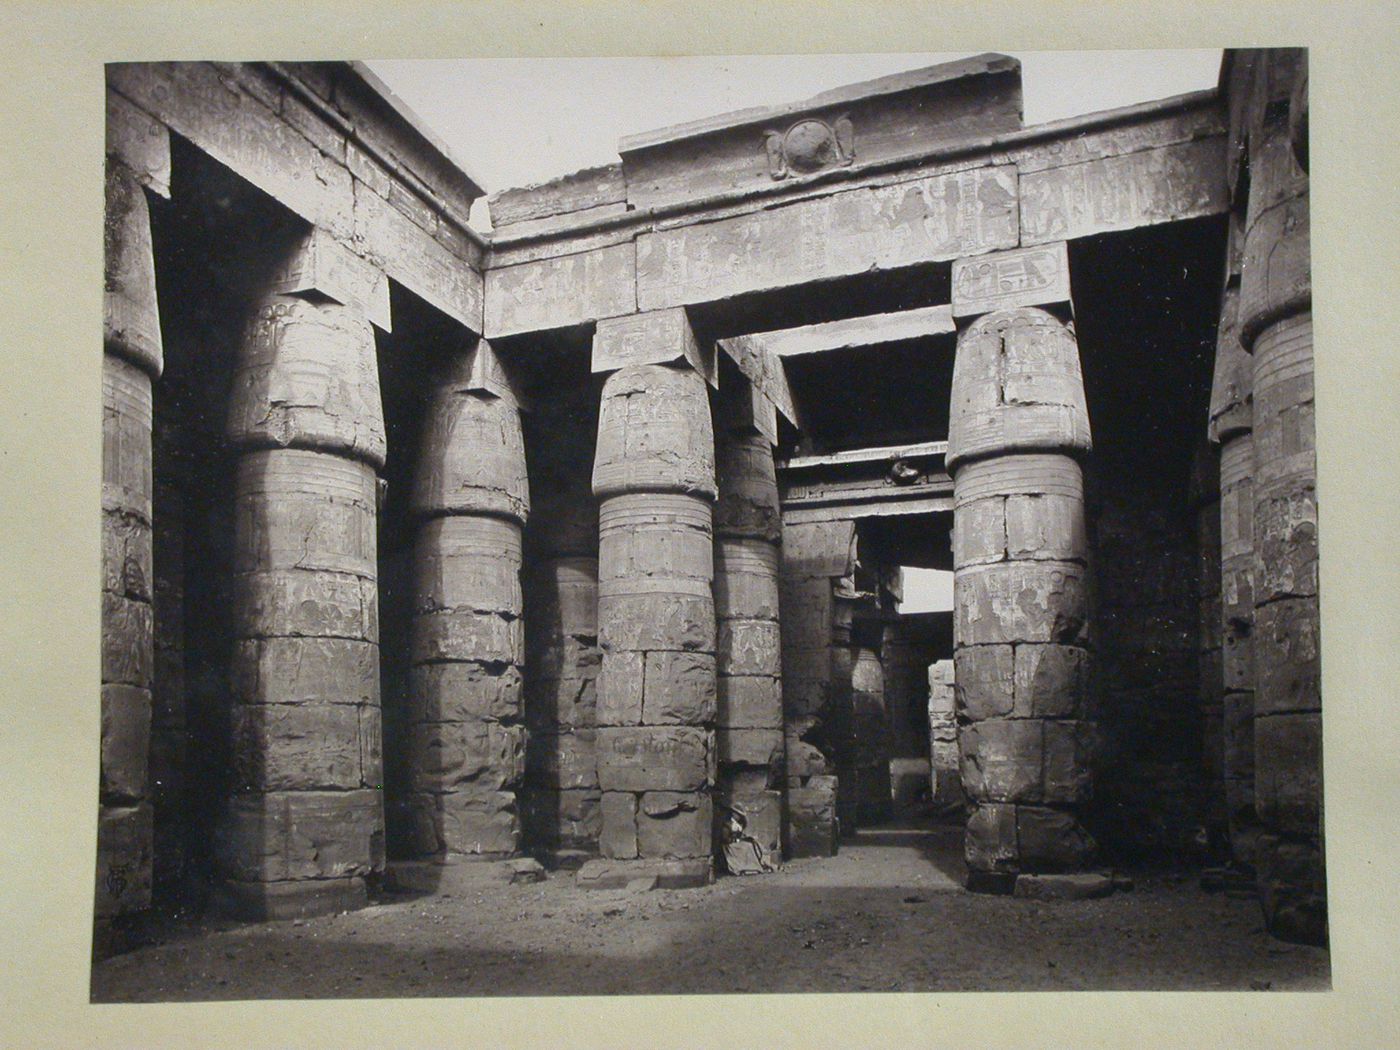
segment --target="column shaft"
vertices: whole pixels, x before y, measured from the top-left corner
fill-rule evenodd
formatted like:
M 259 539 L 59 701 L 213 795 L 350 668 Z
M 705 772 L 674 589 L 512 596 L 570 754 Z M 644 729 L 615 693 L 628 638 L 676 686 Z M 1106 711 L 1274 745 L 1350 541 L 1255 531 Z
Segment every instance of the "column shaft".
M 779 618 L 780 510 L 772 449 L 767 437 L 727 410 L 717 436 L 718 500 L 715 511 L 715 596 L 717 627 L 717 827 L 719 854 L 728 872 L 736 874 L 772 871 L 781 863 L 785 771 Z
M 1077 347 L 1071 332 L 1044 311 L 1023 308 L 984 316 L 961 333 L 954 373 L 948 461 L 954 480 L 955 680 L 963 785 L 974 807 L 964 840 L 970 888 L 1009 892 L 1018 874 L 1081 870 L 1091 862 L 1096 846 L 1077 818 L 1078 806 L 1089 797 L 1092 729 L 1087 702 L 1087 549 L 1083 511 L 1083 478 L 1075 456 L 1088 452 L 1089 438 Z
M 416 575 L 408 727 L 410 842 L 419 858 L 509 857 L 520 847 L 520 820 L 516 791 L 524 772 L 526 735 L 522 720 L 522 670 L 524 663 L 521 581 L 523 527 L 530 507 L 520 411 L 488 344 L 483 342 L 451 363 L 430 399 L 413 500 L 419 522 L 415 546 Z
M 235 517 L 232 792 L 215 835 L 224 904 L 254 919 L 316 914 L 360 906 L 366 901 L 366 881 L 385 867 L 378 662 L 376 504 L 377 475 L 385 450 L 373 332 L 357 312 L 341 304 L 273 293 L 263 297 L 250 322 L 230 397 L 227 436 L 241 453 L 234 480 Z
M 603 658 L 598 687 L 597 773 L 602 795 L 601 850 L 604 860 L 585 866 L 579 877 L 589 885 L 607 885 L 636 878 L 655 878 L 665 885 L 695 885 L 712 878 L 712 787 L 715 776 L 714 726 L 716 698 L 712 510 L 716 490 L 713 433 L 705 379 L 688 367 L 649 364 L 624 367 L 609 377 L 603 389 L 593 483 L 599 506 L 599 640 Z
M 161 373 L 162 359 L 149 214 L 145 195 L 134 174 L 115 153 L 108 157 L 106 185 L 104 339 L 102 370 L 102 613 L 100 774 L 95 913 L 100 927 L 120 915 L 141 911 L 150 904 L 152 883 L 153 815 L 149 799 L 148 760 L 154 662 L 152 518 L 152 383 Z

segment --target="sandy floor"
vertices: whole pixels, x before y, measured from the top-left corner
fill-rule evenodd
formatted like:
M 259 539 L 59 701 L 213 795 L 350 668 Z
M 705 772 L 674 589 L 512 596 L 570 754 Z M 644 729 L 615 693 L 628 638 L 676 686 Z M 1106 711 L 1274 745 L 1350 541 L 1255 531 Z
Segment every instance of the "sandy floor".
M 767 877 L 725 878 L 702 890 L 636 892 L 579 890 L 567 872 L 527 886 L 478 883 L 449 896 L 389 896 L 363 911 L 324 918 L 259 924 L 207 923 L 171 925 L 153 943 L 95 966 L 91 996 L 98 1002 L 293 998 L 664 993 L 1129 989 L 1325 989 L 1329 971 L 1327 951 L 1280 943 L 1265 936 L 1256 902 L 1205 893 L 1187 876 L 1137 875 L 1135 890 L 1088 902 L 1039 902 L 969 894 L 961 889 L 960 830 L 865 830 L 836 857 L 792 862 L 782 872 Z

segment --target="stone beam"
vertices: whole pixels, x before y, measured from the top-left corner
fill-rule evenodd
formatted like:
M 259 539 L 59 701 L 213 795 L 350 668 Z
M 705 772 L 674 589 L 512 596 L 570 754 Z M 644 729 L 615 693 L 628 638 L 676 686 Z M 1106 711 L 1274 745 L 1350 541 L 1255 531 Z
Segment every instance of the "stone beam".
M 943 305 L 893 313 L 870 315 L 790 329 L 755 334 L 748 338 L 777 356 L 782 357 L 855 349 L 954 333 L 956 329 L 950 307 Z
M 253 64 L 218 65 L 202 62 L 112 64 L 107 67 L 108 85 L 122 98 L 300 216 L 475 333 L 481 332 L 483 291 L 479 268 L 480 248 L 459 224 L 439 214 L 439 208 L 408 187 L 423 181 L 391 156 L 379 155 L 374 144 L 362 140 L 356 126 L 324 116 L 268 71 Z M 456 211 L 471 204 L 459 201 Z
M 631 242 L 585 252 L 490 269 L 485 280 L 485 326 L 488 337 L 495 338 L 515 334 L 561 328 L 634 312 L 638 307 L 635 291 L 635 251 Z
M 793 457 L 777 465 L 782 484 L 784 521 L 790 523 L 843 520 L 848 521 L 864 517 L 942 512 L 952 510 L 952 482 L 942 466 L 947 442 L 930 442 L 914 445 L 851 450 L 830 455 Z
M 968 255 L 1017 246 L 1017 179 L 1013 166 L 988 166 L 883 186 L 851 189 L 717 221 L 691 224 L 643 234 L 637 239 L 637 300 L 643 310 L 716 300 L 863 273 L 945 261 Z
M 1223 135 L 1019 175 L 1021 245 L 1026 246 L 1224 213 L 1229 205 L 1225 176 L 1225 139 Z
M 756 394 L 763 397 L 793 425 L 801 429 L 801 422 L 782 362 L 758 337 L 741 336 L 718 341 L 718 347 L 732 359 L 739 370 L 749 381 Z

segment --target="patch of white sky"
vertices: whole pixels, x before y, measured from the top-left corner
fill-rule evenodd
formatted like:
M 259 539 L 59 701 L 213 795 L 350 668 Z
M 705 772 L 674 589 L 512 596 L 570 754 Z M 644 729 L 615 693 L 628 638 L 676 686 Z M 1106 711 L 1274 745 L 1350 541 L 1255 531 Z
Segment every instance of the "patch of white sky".
M 617 162 L 617 143 L 623 137 L 741 109 L 794 102 L 840 86 L 968 57 L 974 52 L 835 55 L 777 55 L 519 59 L 405 60 L 368 61 L 369 68 L 412 110 L 487 193 L 539 183 L 577 170 Z M 1009 52 L 1021 62 L 1025 122 L 1027 126 L 1215 87 L 1222 57 L 1217 50 Z M 951 573 L 906 568 L 903 612 L 948 610 L 952 607 Z M 484 196 L 472 211 L 473 227 L 490 229 Z

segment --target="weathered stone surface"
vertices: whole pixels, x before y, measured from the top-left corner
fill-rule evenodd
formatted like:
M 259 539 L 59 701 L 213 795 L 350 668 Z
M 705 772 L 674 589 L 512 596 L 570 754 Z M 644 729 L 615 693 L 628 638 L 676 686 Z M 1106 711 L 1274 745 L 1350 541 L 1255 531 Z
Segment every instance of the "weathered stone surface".
M 716 651 L 720 667 L 729 675 L 778 675 L 781 668 L 781 649 L 779 625 L 775 620 L 734 619 L 719 621 Z
M 596 789 L 575 789 L 545 790 L 533 789 L 521 794 L 522 822 L 527 830 L 527 840 L 548 849 L 568 849 L 596 851 L 602 824 L 601 793 Z
M 148 764 L 147 756 L 151 719 L 151 695 L 149 690 L 133 686 L 104 684 L 101 690 L 101 796 L 107 803 L 114 804 L 120 801 L 136 802 L 146 797 Z
M 485 281 L 485 334 L 490 338 L 563 327 L 633 313 L 639 306 L 636 294 L 636 256 L 633 244 L 627 243 L 609 247 L 488 270 Z
M 497 229 L 547 217 L 566 214 L 624 202 L 626 198 L 626 185 L 621 164 L 615 164 L 585 169 L 532 186 L 507 189 L 493 194 L 488 198 L 493 226 Z
M 1254 724 L 1256 805 L 1260 817 L 1268 827 L 1286 834 L 1316 841 L 1320 833 L 1322 798 L 1322 741 L 1321 714 L 1315 712 L 1270 715 L 1256 718 Z
M 600 511 L 599 564 L 599 593 L 615 593 L 619 583 L 625 588 L 629 582 L 644 580 L 687 580 L 710 581 L 713 576 L 713 540 L 710 528 L 710 506 L 702 500 L 687 496 L 645 493 L 608 498 Z
M 1092 862 L 1098 846 L 1072 814 L 1061 810 L 1031 806 L 1016 806 L 1016 833 L 1022 871 L 1034 872 L 1071 872 L 1081 870 Z
M 288 704 L 234 704 L 231 712 L 233 788 L 260 792 L 338 790 L 380 786 L 382 759 L 380 712 L 376 706 L 316 702 Z
M 1273 834 L 1260 837 L 1256 860 L 1260 900 L 1270 934 L 1288 941 L 1321 946 L 1327 945 L 1328 931 L 1326 884 L 1322 851 L 1310 843 L 1289 841 Z
M 674 308 L 601 320 L 596 327 L 592 351 L 592 372 L 607 372 L 631 366 L 654 365 L 688 366 L 714 386 L 719 383 L 713 345 L 701 346 L 697 341 L 684 309 Z
M 1038 900 L 1082 900 L 1100 898 L 1110 895 L 1114 889 L 1112 879 L 1107 875 L 1099 873 L 1075 873 L 1071 874 L 1022 874 L 1017 877 L 1013 895 L 1019 898 Z
M 148 908 L 151 898 L 152 860 L 152 809 L 148 803 L 132 806 L 104 806 L 99 809 L 95 901 L 95 913 L 99 920 Z
M 620 650 L 606 654 L 597 682 L 598 694 L 597 720 L 599 725 L 620 726 L 637 725 L 641 723 L 645 694 L 645 652 Z
M 518 523 L 476 515 L 449 515 L 428 520 L 420 526 L 415 546 L 414 612 L 421 613 L 448 611 L 488 613 L 519 617 L 523 603 L 520 575 L 521 561 L 521 533 Z
M 638 852 L 641 857 L 674 859 L 709 856 L 711 852 L 711 839 L 714 820 L 711 799 L 707 793 L 697 792 L 648 791 L 641 796 L 637 814 L 637 830 Z
M 781 516 L 772 447 L 768 438 L 761 434 L 736 434 L 731 430 L 719 430 L 716 441 L 718 498 L 714 513 L 716 535 L 724 537 L 748 537 L 775 543 L 781 539 Z
M 630 859 L 638 857 L 637 824 L 637 814 L 640 796 L 625 792 L 603 792 L 601 804 L 602 823 L 598 846 L 604 857 L 615 859 Z
M 853 570 L 855 558 L 855 523 L 850 520 L 784 525 L 782 544 L 782 572 L 785 577 L 844 577 Z M 823 606 L 829 606 L 830 582 L 824 581 L 820 584 L 805 584 L 804 589 L 827 587 L 827 599 L 812 610 L 812 615 L 820 619 L 830 615 Z M 785 603 L 785 617 L 802 613 L 804 606 L 802 602 Z
M 682 581 L 661 581 L 666 590 L 634 590 L 623 593 L 599 594 L 599 641 L 607 655 L 621 651 L 688 650 L 713 653 L 715 646 L 714 604 L 706 581 L 690 581 L 685 590 L 681 590 Z M 639 589 L 640 581 L 627 581 L 624 586 Z
M 101 563 L 104 591 L 138 600 L 151 600 L 153 596 L 152 531 L 148 523 L 120 512 L 105 511 L 102 520 L 102 552 Z
M 1016 833 L 1016 807 L 1012 805 L 981 803 L 973 810 L 966 827 L 964 843 L 965 860 L 969 868 L 975 871 L 997 871 L 1014 870 L 1019 856 Z
M 1219 178 L 1225 146 L 1225 136 L 1213 136 L 1193 141 L 1022 174 L 1019 181 L 1021 244 L 1032 245 L 1095 235 L 1112 231 L 1224 213 L 1230 207 L 1225 182 Z
M 532 783 L 557 790 L 582 789 L 594 790 L 598 787 L 596 763 L 596 729 L 582 728 L 566 733 L 533 732 L 528 739 L 526 765 Z
M 717 347 L 729 356 L 748 383 L 752 397 L 741 396 L 730 403 L 748 406 L 725 417 L 731 429 L 747 429 L 752 422 L 752 428 L 770 438 L 770 442 L 776 443 L 776 414 L 780 414 L 795 426 L 800 426 L 800 420 L 785 369 L 779 357 L 759 336 L 737 336 L 717 341 Z M 759 403 L 759 398 L 770 407 L 773 414 L 769 431 L 769 408 Z
M 782 682 L 778 676 L 744 676 L 720 675 L 717 679 L 716 725 L 728 728 L 781 728 L 783 723 Z
M 264 882 L 245 882 L 226 880 L 215 887 L 212 899 L 220 913 L 254 922 L 286 920 L 336 914 L 365 907 L 369 901 L 365 879 L 359 875 L 343 878 L 322 878 Z
M 153 613 L 150 603 L 131 599 L 104 592 L 102 599 L 101 679 L 103 683 L 133 686 L 149 690 L 152 680 L 153 654 Z
M 152 476 L 151 426 L 153 409 L 150 378 L 143 372 L 123 359 L 104 353 L 102 365 L 102 504 L 104 511 L 129 515 L 144 523 L 151 522 Z
M 1311 313 L 1304 313 L 1274 324 L 1261 334 L 1254 349 L 1254 478 L 1256 495 L 1286 484 L 1301 487 L 1307 486 L 1316 475 L 1315 457 L 1313 351 Z
M 104 235 L 104 347 L 107 354 L 118 356 L 150 378 L 159 377 L 163 361 L 148 205 L 137 174 L 120 159 L 109 154 L 106 175 Z
M 1018 715 L 1040 718 L 1076 718 L 1085 716 L 1088 699 L 1089 656 L 1085 649 L 1070 646 L 1022 644 L 1015 648 L 1015 711 Z
M 784 754 L 784 740 L 782 730 L 777 728 L 722 728 L 716 731 L 717 760 L 722 765 L 745 765 L 771 767 L 782 767 Z
M 520 620 L 500 613 L 480 613 L 465 611 L 424 614 L 415 617 L 413 629 L 412 658 L 415 663 L 468 660 L 491 664 L 522 664 L 524 659 L 523 628 Z
M 1022 308 L 983 316 L 960 335 L 954 369 L 951 413 L 946 464 L 956 479 L 960 463 L 1012 451 L 1085 452 L 1092 448 L 1078 350 L 1074 334 L 1053 316 L 1038 309 Z
M 420 792 L 450 792 L 465 784 L 471 784 L 473 792 L 484 790 L 501 791 L 514 787 L 525 772 L 525 732 L 523 727 L 476 721 L 445 723 L 418 723 L 409 728 L 407 753 L 413 790 Z M 583 787 L 588 783 L 567 783 L 558 786 Z
M 1045 754 L 1042 720 L 1008 720 L 993 719 L 964 726 L 959 735 L 964 786 L 970 797 L 983 801 L 1002 802 L 1038 802 L 1043 800 L 1043 769 Z
M 106 93 L 106 155 L 129 170 L 138 184 L 168 199 L 170 195 L 170 142 L 168 129 L 110 89 Z
M 349 308 L 330 301 L 315 302 L 292 296 L 269 295 L 249 323 L 229 397 L 227 437 L 239 447 L 299 447 L 334 452 L 361 459 L 376 467 L 383 466 L 386 448 L 374 338 L 369 323 Z
M 594 725 L 597 721 L 597 689 L 598 665 L 601 661 L 601 654 L 594 648 L 592 652 L 592 667 L 573 677 L 557 678 L 531 677 L 525 693 L 525 719 L 532 729 L 550 730 L 569 729 Z
M 871 271 L 935 262 L 1017 245 L 1017 183 L 1013 167 L 985 167 L 893 185 L 853 189 L 700 225 L 688 225 L 641 235 L 637 242 L 637 306 L 646 310 L 717 300 L 744 293 Z
M 716 694 L 715 657 L 705 653 L 657 651 L 647 653 L 645 659 L 644 699 L 641 722 L 647 725 L 703 725 L 714 722 L 716 711 Z
M 1248 433 L 1252 428 L 1252 413 L 1253 361 L 1239 341 L 1238 286 L 1232 282 L 1224 291 L 1218 331 L 1211 399 L 1209 435 L 1224 446 L 1230 439 Z M 1232 247 L 1237 234 L 1232 226 Z
M 342 457 L 310 450 L 286 448 L 251 452 L 239 458 L 235 483 L 235 540 L 233 554 L 234 572 L 293 569 L 353 574 L 372 580 L 376 574 L 376 477 L 369 465 Z
M 527 628 L 533 636 L 552 648 L 557 640 L 597 637 L 598 558 L 594 557 L 557 557 L 535 562 L 529 566 L 529 602 Z M 553 669 L 559 671 L 576 665 L 571 653 L 564 664 L 548 664 Z M 544 651 L 540 646 L 535 646 L 536 652 Z
M 810 776 L 800 786 L 790 781 L 788 789 L 788 848 L 792 857 L 833 856 L 837 853 L 839 839 L 836 812 L 836 776 Z
M 284 295 L 316 293 L 355 310 L 384 331 L 390 331 L 389 285 L 385 275 L 322 229 L 313 227 L 302 241 L 273 274 L 269 290 Z
M 519 718 L 521 706 L 522 677 L 518 667 L 470 662 L 442 662 L 415 666 L 411 670 L 406 718 L 411 722 L 494 720 L 509 721 Z
M 233 795 L 229 800 L 215 836 L 216 857 L 223 873 L 230 879 L 247 882 L 362 876 L 384 868 L 383 814 L 381 794 L 377 789 L 329 792 L 293 791 Z
M 244 573 L 234 577 L 234 631 L 241 638 L 264 638 L 280 636 L 331 637 L 376 641 L 378 633 L 376 581 L 356 575 L 328 572 L 287 569 Z
M 713 781 L 715 761 L 713 731 L 693 726 L 641 727 L 604 727 L 597 730 L 597 765 L 599 784 L 605 792 L 665 790 L 699 791 Z
M 1051 642 L 1071 645 L 1081 639 L 1087 619 L 1084 567 L 1072 563 L 1048 562 L 1020 562 L 974 567 L 959 571 L 955 577 L 955 632 L 960 645 L 976 645 L 1015 642 Z
M 761 540 L 720 538 L 715 545 L 715 568 L 714 593 L 717 620 L 779 620 L 780 588 L 778 567 L 779 551 L 776 544 Z
M 518 848 L 520 834 L 515 793 L 510 791 L 461 792 L 409 795 L 410 827 L 408 837 L 414 856 L 427 856 L 441 853 L 475 855 L 510 855 Z
M 607 378 L 602 395 L 592 484 L 594 494 L 600 498 L 642 492 L 673 492 L 713 499 L 716 493 L 714 439 L 705 378 L 689 368 L 658 365 L 624 367 Z
M 529 513 L 530 497 L 520 411 L 503 380 L 489 383 L 474 378 L 482 353 L 489 353 L 489 345 L 483 339 L 472 354 L 459 356 L 438 387 L 427 408 L 413 496 L 414 509 L 421 513 L 493 514 L 523 523 Z M 491 394 L 476 388 L 490 384 Z
M 1014 648 L 1010 645 L 979 645 L 961 647 L 955 653 L 955 693 L 959 710 L 965 718 L 975 721 L 1010 716 L 1015 712 Z M 1020 712 L 1024 718 L 1028 712 Z
M 1312 599 L 1286 599 L 1257 607 L 1252 639 L 1256 656 L 1255 711 L 1257 715 L 1316 710 L 1320 709 L 1320 642 L 1316 600 Z
M 1071 299 L 1067 245 L 1062 241 L 1038 246 L 955 260 L 952 269 L 952 317 L 960 318 L 1024 306 L 1045 306 L 1066 303 Z

